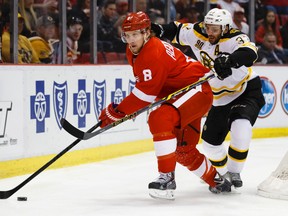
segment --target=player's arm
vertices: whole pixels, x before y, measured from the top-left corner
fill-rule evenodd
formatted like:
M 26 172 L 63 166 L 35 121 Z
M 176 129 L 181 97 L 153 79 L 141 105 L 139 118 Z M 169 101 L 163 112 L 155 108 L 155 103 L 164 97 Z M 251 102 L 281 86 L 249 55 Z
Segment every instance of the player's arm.
M 156 37 L 161 38 L 165 38 L 170 40 L 171 42 L 179 32 L 179 29 L 181 29 L 182 23 L 180 27 L 175 24 L 174 22 L 170 22 L 169 24 L 164 24 L 162 25 L 153 23 L 151 24 L 151 28 L 154 33 Z
M 256 63 L 257 57 L 258 59 L 257 51 L 255 52 L 256 51 L 252 49 L 247 47 L 240 47 L 230 55 L 230 56 L 232 63 L 232 67 L 237 68 L 241 67 L 242 66 L 250 67 L 252 66 L 255 61 Z
M 123 100 L 119 105 L 113 103 L 109 104 L 107 108 L 103 109 L 101 113 L 99 118 L 102 122 L 101 127 L 105 127 L 107 125 L 119 120 L 127 115 L 131 114 L 136 111 L 152 103 L 156 98 L 156 96 L 147 94 L 143 91 L 137 88 L 137 83 L 136 85 L 131 93 L 125 98 Z
M 214 69 L 218 76 L 218 78 L 222 80 L 226 78 L 232 74 L 232 72 L 231 68 L 238 68 L 242 66 L 249 67 L 251 67 L 258 57 L 257 50 L 257 48 L 254 43 L 250 42 L 249 38 L 245 35 L 239 35 L 241 36 L 237 37 L 235 42 L 236 46 L 235 51 L 231 53 L 222 53 L 215 59 L 214 64 Z
M 123 100 L 119 105 L 117 108 L 117 110 L 126 114 L 131 114 L 136 111 L 148 105 L 154 101 L 156 97 L 157 96 L 152 95 L 148 95 L 143 92 L 136 87 L 134 87 L 133 91 L 125 98 Z
M 160 68 L 154 68 L 154 70 L 152 69 L 146 69 L 140 70 L 139 69 L 140 73 L 136 74 L 139 80 L 130 94 L 118 105 L 111 103 L 107 108 L 103 109 L 101 113 L 99 118 L 102 122 L 101 127 L 105 127 L 105 126 L 122 118 L 150 104 L 155 100 L 163 85 L 166 79 L 167 74 L 163 73 Z M 151 65 L 155 65 L 154 67 L 158 67 L 152 62 L 151 61 Z M 156 72 L 152 73 L 152 71 L 158 71 Z
M 130 95 L 123 99 L 122 103 L 116 108 L 120 111 L 125 113 L 126 114 L 131 114 L 136 111 L 148 105 L 154 101 L 162 88 L 166 79 L 167 79 L 167 74 L 163 68 L 163 65 L 162 67 L 156 66 L 158 64 L 152 64 L 155 62 L 151 62 L 151 66 L 150 69 L 147 69 L 139 70 L 137 76 L 139 80 L 136 84 Z
M 106 126 L 125 117 L 127 114 L 131 114 L 136 111 L 143 107 L 144 107 L 151 103 L 150 101 L 144 101 L 138 98 L 133 92 L 127 96 L 119 105 L 113 103 L 109 104 L 107 108 L 103 109 L 99 117 L 102 123 L 101 124 L 101 128 Z

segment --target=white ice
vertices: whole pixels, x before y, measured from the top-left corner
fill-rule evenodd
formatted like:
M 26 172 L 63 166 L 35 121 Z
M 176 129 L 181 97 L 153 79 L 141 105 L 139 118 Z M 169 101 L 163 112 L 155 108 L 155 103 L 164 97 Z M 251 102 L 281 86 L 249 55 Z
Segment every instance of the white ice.
M 103 216 L 155 216 L 214 216 L 232 216 L 286 216 L 288 212 L 288 201 L 266 198 L 256 195 L 257 186 L 275 170 L 285 154 L 288 150 L 288 137 L 282 138 L 256 139 L 252 141 L 248 159 L 242 174 L 244 185 L 240 194 L 224 194 L 216 195 L 209 192 L 207 185 L 203 184 L 195 175 L 179 165 L 176 172 L 177 189 L 175 195 L 177 200 L 173 201 L 154 200 L 148 194 L 147 184 L 158 176 L 154 152 L 151 152 L 104 161 L 96 163 L 54 170 L 44 171 L 8 199 L 0 200 L 0 216 L 7 216 Z M 0 191 L 9 190 L 24 181 L 29 175 L 0 180 Z M 17 201 L 17 196 L 26 196 L 28 201 Z

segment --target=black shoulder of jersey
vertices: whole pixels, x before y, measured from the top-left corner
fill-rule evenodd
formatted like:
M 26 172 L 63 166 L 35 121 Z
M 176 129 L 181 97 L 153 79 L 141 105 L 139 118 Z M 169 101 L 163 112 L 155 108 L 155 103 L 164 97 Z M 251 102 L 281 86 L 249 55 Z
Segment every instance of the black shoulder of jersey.
M 205 30 L 204 29 L 203 22 L 197 22 L 199 23 L 195 23 L 194 26 L 194 30 L 198 33 L 205 37 L 208 37 L 208 35 L 207 35 Z
M 232 28 L 225 34 L 224 34 L 222 38 L 231 38 L 239 35 L 244 34 L 244 33 L 237 29 L 233 28 Z

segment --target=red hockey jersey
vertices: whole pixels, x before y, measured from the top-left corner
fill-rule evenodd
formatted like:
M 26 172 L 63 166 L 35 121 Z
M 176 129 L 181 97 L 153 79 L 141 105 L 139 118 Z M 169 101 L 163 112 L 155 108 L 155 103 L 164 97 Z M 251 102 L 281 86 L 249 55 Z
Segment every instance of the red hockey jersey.
M 143 47 L 138 55 L 133 55 L 128 47 L 126 53 L 129 64 L 133 67 L 133 72 L 136 80 L 136 84 L 131 94 L 126 97 L 117 108 L 120 111 L 126 114 L 130 114 L 145 106 L 146 106 L 154 101 L 158 98 L 162 98 L 196 81 L 210 71 L 199 62 L 185 55 L 179 50 L 170 44 L 155 37 L 152 37 Z M 207 82 L 202 87 L 202 91 L 211 91 Z

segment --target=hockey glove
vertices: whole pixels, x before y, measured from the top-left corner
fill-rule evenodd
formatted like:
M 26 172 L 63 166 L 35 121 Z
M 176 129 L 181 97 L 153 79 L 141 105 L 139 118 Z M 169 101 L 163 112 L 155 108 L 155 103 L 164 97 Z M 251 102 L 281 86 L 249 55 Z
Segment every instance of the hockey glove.
M 158 24 L 152 23 L 151 24 L 151 29 L 153 33 L 154 33 L 156 37 L 161 38 L 163 36 L 164 32 L 164 30 L 162 26 Z
M 125 114 L 114 109 L 118 106 L 113 103 L 111 103 L 107 108 L 103 109 L 99 117 L 99 120 L 103 121 L 100 127 L 102 128 L 108 125 L 125 117 Z
M 235 66 L 234 65 L 230 57 L 230 54 L 228 53 L 222 53 L 215 59 L 214 64 L 214 68 L 217 75 L 220 80 L 223 80 L 229 76 L 232 75 L 232 71 L 231 68 Z

